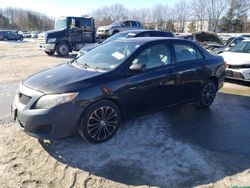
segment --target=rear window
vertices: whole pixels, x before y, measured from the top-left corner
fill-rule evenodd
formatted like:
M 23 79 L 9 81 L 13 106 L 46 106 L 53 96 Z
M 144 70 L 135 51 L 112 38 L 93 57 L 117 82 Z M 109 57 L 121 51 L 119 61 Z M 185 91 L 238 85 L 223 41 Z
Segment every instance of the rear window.
M 92 26 L 92 20 L 90 19 L 81 19 L 81 26 L 86 27 L 87 27 L 91 28 Z

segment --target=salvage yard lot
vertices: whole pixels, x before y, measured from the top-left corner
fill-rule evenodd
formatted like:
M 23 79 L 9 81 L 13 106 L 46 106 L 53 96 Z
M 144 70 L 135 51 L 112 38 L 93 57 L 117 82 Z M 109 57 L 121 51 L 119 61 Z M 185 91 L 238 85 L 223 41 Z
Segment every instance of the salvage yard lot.
M 31 74 L 70 60 L 76 55 L 74 54 L 67 58 L 50 57 L 37 50 L 35 40 L 20 42 L 0 42 L 0 124 L 1 128 L 0 135 L 0 187 L 115 187 L 115 188 L 132 186 L 145 187 L 151 186 L 158 187 L 190 187 L 194 186 L 211 187 L 224 187 L 250 185 L 250 96 L 250 84 L 239 82 L 226 82 L 224 87 L 218 94 L 214 103 L 209 109 L 199 110 L 190 104 L 170 109 L 141 117 L 124 122 L 114 138 L 104 144 L 96 145 L 89 144 L 77 136 L 70 138 L 51 141 L 42 141 L 28 136 L 13 123 L 9 114 L 11 100 L 19 82 Z

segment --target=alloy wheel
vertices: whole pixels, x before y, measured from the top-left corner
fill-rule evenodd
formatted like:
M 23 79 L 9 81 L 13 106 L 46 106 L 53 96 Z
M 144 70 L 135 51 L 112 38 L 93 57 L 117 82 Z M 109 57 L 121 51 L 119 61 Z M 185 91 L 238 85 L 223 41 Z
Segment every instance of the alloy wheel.
M 119 123 L 119 118 L 117 112 L 112 107 L 108 106 L 103 106 L 105 107 L 101 107 L 95 110 L 90 116 L 87 123 L 87 129 L 88 133 L 92 139 L 99 141 L 104 140 L 111 136 L 116 130 Z
M 216 88 L 214 84 L 212 83 L 208 83 L 203 89 L 202 93 L 202 97 L 201 99 L 204 105 L 208 106 L 212 104 L 215 98 L 216 94 Z

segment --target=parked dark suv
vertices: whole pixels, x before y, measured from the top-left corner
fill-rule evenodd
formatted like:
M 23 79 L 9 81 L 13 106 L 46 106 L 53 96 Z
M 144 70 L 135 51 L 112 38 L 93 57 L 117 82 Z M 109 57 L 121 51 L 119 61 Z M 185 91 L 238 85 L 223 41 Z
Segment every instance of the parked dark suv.
M 132 38 L 115 41 L 104 44 L 94 49 L 77 59 L 72 61 L 41 72 L 30 77 L 22 82 L 17 92 L 12 108 L 12 114 L 27 134 L 44 139 L 51 139 L 69 136 L 78 132 L 83 138 L 92 143 L 101 143 L 111 138 L 117 130 L 122 120 L 126 119 L 132 116 L 138 115 L 179 104 L 189 102 L 194 102 L 198 108 L 205 108 L 210 106 L 214 101 L 217 91 L 222 87 L 225 74 L 225 67 L 223 58 L 220 56 L 214 56 L 198 45 L 190 41 L 172 38 L 165 38 L 144 37 L 140 38 Z
M 6 30 L 0 30 L 0 40 L 4 41 L 13 40 L 18 41 L 18 40 L 22 41 L 23 39 L 22 35 L 18 34 L 17 32 Z

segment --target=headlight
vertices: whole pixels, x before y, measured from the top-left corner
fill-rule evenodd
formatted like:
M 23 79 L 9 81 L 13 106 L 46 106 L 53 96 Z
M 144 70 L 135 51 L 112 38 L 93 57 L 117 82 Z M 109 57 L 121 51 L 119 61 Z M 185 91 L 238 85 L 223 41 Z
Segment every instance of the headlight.
M 52 39 L 48 39 L 48 43 L 54 43 L 56 40 L 56 38 L 50 38 Z
M 67 93 L 63 94 L 51 94 L 42 96 L 36 103 L 35 105 L 35 109 L 48 109 L 63 103 L 70 102 L 74 100 L 78 94 L 79 93 Z

